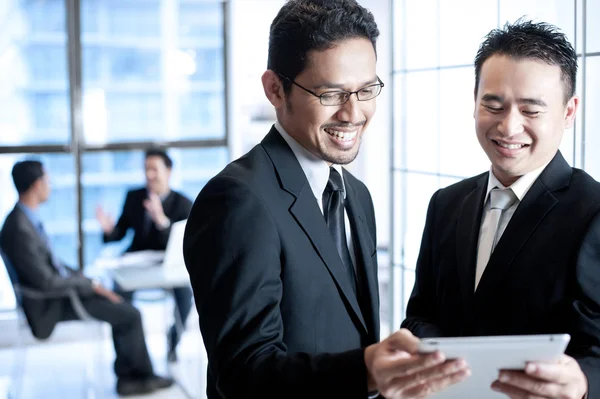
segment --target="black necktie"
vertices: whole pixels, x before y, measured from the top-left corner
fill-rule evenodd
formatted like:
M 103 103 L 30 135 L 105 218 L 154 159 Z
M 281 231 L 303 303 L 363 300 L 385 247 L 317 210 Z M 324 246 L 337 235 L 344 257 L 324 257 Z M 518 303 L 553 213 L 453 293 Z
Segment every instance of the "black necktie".
M 323 204 L 324 216 L 330 232 L 333 238 L 339 255 L 345 268 L 355 293 L 357 292 L 356 278 L 353 264 L 347 244 L 345 228 L 344 207 L 344 189 L 341 175 L 332 167 L 330 167 L 330 176 L 325 190 L 323 194 Z
M 147 241 L 148 237 L 149 237 L 153 222 L 147 210 L 144 209 L 142 228 L 140 236 L 141 236 L 142 240 L 143 241 Z

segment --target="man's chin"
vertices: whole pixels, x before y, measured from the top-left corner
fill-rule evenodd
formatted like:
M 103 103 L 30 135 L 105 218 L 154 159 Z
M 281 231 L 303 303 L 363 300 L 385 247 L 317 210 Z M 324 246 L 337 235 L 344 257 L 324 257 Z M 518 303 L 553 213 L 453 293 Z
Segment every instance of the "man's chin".
M 358 154 L 358 149 L 352 149 L 347 152 L 343 152 L 339 154 L 325 154 L 322 157 L 325 161 L 331 164 L 340 165 L 346 165 L 354 161 Z

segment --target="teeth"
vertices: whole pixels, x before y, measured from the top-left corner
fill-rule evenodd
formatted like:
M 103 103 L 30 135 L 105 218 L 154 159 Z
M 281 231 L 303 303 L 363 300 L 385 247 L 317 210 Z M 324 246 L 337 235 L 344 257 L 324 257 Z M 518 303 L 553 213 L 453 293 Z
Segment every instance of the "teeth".
M 325 129 L 326 132 L 330 135 L 339 139 L 343 141 L 347 141 L 351 140 L 356 136 L 357 132 L 358 131 L 348 132 L 344 132 L 331 129 Z
M 513 149 L 519 149 L 523 147 L 525 145 L 521 144 L 507 144 L 499 142 L 497 142 L 499 146 L 504 147 L 502 148 Z

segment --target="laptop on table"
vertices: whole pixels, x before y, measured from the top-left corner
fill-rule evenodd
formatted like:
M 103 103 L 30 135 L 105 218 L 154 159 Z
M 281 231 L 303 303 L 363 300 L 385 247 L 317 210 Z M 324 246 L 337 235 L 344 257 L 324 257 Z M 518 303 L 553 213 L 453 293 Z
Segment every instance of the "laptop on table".
M 156 257 L 154 261 L 144 260 L 140 260 L 141 264 L 129 264 L 125 267 L 117 268 L 111 271 L 113 279 L 126 291 L 141 289 L 166 288 L 165 289 L 189 285 L 189 276 L 185 267 L 183 252 L 183 239 L 187 220 L 182 220 L 172 224 L 170 233 L 162 262 L 156 263 Z

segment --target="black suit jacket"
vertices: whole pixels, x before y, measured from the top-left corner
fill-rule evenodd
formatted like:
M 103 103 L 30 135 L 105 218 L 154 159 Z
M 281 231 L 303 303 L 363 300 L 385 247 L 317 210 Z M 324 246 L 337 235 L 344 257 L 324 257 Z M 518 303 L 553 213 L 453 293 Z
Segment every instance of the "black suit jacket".
M 208 398 L 366 398 L 367 388 L 363 347 L 379 340 L 379 308 L 377 274 L 375 219 L 371 197 L 366 186 L 344 170 L 347 210 L 354 234 L 354 244 L 359 248 L 358 261 L 369 289 L 362 311 L 310 186 L 295 156 L 279 133 L 273 128 L 263 141 L 243 157 L 231 163 L 205 186 L 196 200 L 188 221 L 184 242 L 184 255 L 194 291 L 201 329 L 209 360 L 207 390 Z
M 61 320 L 65 301 L 63 297 L 67 295 L 69 290 L 75 289 L 80 295 L 87 296 L 94 294 L 90 280 L 69 268 L 65 268 L 71 276 L 65 277 L 61 276 L 52 262 L 52 255 L 44 240 L 40 235 L 27 216 L 19 206 L 15 206 L 7 217 L 0 234 L 0 246 L 13 266 L 21 285 L 45 292 L 55 297 L 54 299 L 33 299 L 24 297 L 22 305 L 33 335 L 38 338 L 43 339 L 49 337 L 57 322 Z
M 151 220 L 146 221 L 146 212 L 143 203 L 148 197 L 146 188 L 129 191 L 127 194 L 122 213 L 113 231 L 109 234 L 105 234 L 103 238 L 105 242 L 120 241 L 126 234 L 128 229 L 132 228 L 134 231 L 134 238 L 127 252 L 143 250 L 165 250 L 170 232 L 170 227 L 160 231 Z M 177 192 L 172 189 L 169 194 L 162 202 L 164 214 L 170 219 L 171 223 L 187 219 L 193 203 L 188 198 Z M 145 223 L 149 228 L 145 232 Z
M 415 286 L 407 307 L 407 317 L 403 324 L 419 337 L 569 333 L 572 337 L 566 353 L 578 360 L 589 382 L 589 398 L 600 398 L 600 184 L 583 171 L 570 167 L 559 152 L 534 183 L 516 210 L 493 253 L 475 292 L 474 287 L 478 239 L 488 178 L 488 172 L 435 192 L 430 203 L 417 266 Z

